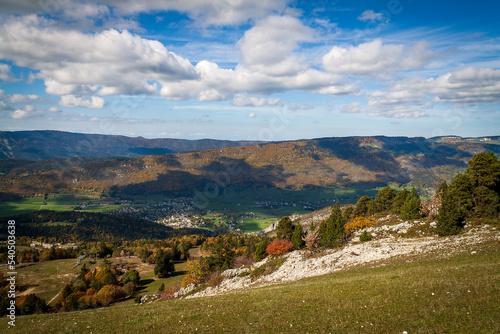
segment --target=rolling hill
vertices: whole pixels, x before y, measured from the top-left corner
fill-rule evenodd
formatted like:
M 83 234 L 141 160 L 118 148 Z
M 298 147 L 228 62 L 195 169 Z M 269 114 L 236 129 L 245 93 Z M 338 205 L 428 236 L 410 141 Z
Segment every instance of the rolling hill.
M 500 137 L 480 138 L 442 137 L 433 139 L 398 137 L 381 137 L 359 137 L 325 138 L 214 149 L 192 152 L 152 155 L 130 158 L 77 158 L 51 160 L 33 163 L 20 162 L 18 167 L 12 163 L 0 178 L 0 191 L 18 194 L 26 196 L 47 193 L 70 193 L 104 194 L 124 198 L 159 193 L 171 195 L 203 196 L 213 198 L 231 192 L 251 191 L 254 198 L 258 198 L 262 192 L 276 189 L 281 192 L 307 190 L 336 189 L 367 189 L 392 184 L 396 186 L 414 185 L 424 192 L 435 188 L 444 180 L 448 180 L 466 168 L 468 160 L 476 153 L 491 149 L 496 155 L 500 154 Z
M 47 159 L 77 157 L 92 157 L 96 158 L 113 157 L 134 157 L 146 155 L 193 151 L 249 145 L 259 143 L 255 141 L 235 141 L 206 139 L 196 140 L 170 139 L 166 138 L 156 139 L 148 139 L 141 137 L 131 137 L 112 135 L 90 134 L 73 133 L 58 131 L 22 131 L 12 132 L 0 131 L 0 159 L 43 160 Z

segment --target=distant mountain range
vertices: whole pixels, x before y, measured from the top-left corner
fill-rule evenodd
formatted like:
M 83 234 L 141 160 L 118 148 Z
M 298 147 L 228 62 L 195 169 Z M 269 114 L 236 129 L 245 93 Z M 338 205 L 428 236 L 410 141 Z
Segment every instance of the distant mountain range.
M 82 193 L 95 194 L 104 193 L 123 198 L 159 193 L 191 196 L 197 191 L 219 195 L 232 191 L 254 191 L 257 197 L 260 189 L 277 189 L 281 191 L 296 191 L 304 189 L 365 189 L 392 184 L 399 186 L 413 185 L 423 190 L 433 190 L 444 180 L 448 180 L 466 168 L 468 161 L 474 154 L 488 150 L 500 155 L 500 137 L 477 138 L 443 137 L 428 139 L 423 138 L 389 137 L 351 137 L 314 139 L 212 149 L 193 152 L 174 153 L 127 158 L 76 158 L 47 160 L 35 163 L 17 160 L 0 160 L 0 169 L 4 173 L 0 178 L 0 191 L 25 195 L 47 193 Z M 32 149 L 36 155 L 36 146 L 26 141 L 25 147 Z M 112 137 L 120 142 L 126 142 L 126 137 Z M 108 153 L 120 151 L 109 146 Z
M 257 141 L 236 141 L 205 139 L 197 140 L 171 139 L 166 138 L 154 139 L 148 139 L 141 137 L 131 137 L 112 135 L 89 134 L 73 133 L 58 131 L 24 131 L 10 132 L 2 131 L 0 135 L 0 159 L 41 160 L 59 158 L 82 157 L 104 158 L 109 157 L 134 157 L 146 155 L 153 155 L 171 153 L 197 151 L 211 149 L 243 146 L 261 143 Z

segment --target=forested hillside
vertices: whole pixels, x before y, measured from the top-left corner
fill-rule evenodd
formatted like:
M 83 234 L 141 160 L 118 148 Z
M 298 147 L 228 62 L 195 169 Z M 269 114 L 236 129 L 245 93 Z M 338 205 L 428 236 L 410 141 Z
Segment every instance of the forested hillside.
M 457 137 L 431 139 L 399 137 L 346 137 L 284 142 L 183 153 L 176 153 L 128 158 L 85 159 L 80 162 L 74 159 L 51 161 L 27 165 L 23 162 L 20 167 L 10 166 L 0 178 L 0 191 L 26 196 L 47 193 L 81 193 L 94 194 L 107 193 L 120 198 L 155 193 L 192 195 L 196 190 L 201 191 L 209 187 L 221 195 L 229 189 L 237 190 L 278 188 L 284 190 L 354 188 L 365 189 L 392 184 L 398 186 L 414 185 L 423 191 L 436 189 L 443 180 L 450 180 L 456 174 L 466 169 L 467 163 L 474 154 L 490 150 L 499 156 L 500 150 L 498 138 L 464 139 Z
M 181 228 L 177 229 L 141 219 L 96 213 L 84 212 L 58 212 L 44 210 L 15 216 L 7 217 L 0 222 L 1 232 L 0 236 L 3 240 L 7 238 L 7 221 L 12 220 L 16 221 L 16 233 L 17 237 L 23 236 L 32 238 L 43 237 L 62 242 L 91 241 L 103 241 L 110 242 L 122 240 L 155 239 L 164 239 L 176 236 L 195 234 L 209 236 L 213 234 L 209 231 L 204 229 Z

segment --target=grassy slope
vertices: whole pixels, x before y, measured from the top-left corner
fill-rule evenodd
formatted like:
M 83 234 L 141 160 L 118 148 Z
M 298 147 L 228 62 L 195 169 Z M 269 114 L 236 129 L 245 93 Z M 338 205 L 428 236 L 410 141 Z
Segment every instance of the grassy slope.
M 459 255 L 446 260 L 423 259 L 419 262 L 407 263 L 402 260 L 394 260 L 386 266 L 375 268 L 364 268 L 302 280 L 297 282 L 218 296 L 133 306 L 124 304 L 102 309 L 79 312 L 18 317 L 15 328 L 10 332 L 69 333 L 123 333 L 127 332 L 162 333 L 224 333 L 291 333 L 333 333 L 403 333 L 491 333 L 500 331 L 500 248 L 498 244 L 491 244 L 474 255 Z
M 81 266 L 75 266 L 76 259 L 62 259 L 51 261 L 34 263 L 23 268 L 17 269 L 18 275 L 18 285 L 30 288 L 30 292 L 35 294 L 49 302 L 61 291 L 65 284 L 69 283 L 81 271 Z M 154 280 L 154 265 L 144 264 L 137 258 L 112 258 L 108 260 L 113 263 L 124 263 L 129 265 L 131 269 L 137 269 L 140 273 L 142 286 L 139 294 L 152 293 L 157 292 L 161 284 L 165 284 L 166 290 L 170 287 L 180 285 L 184 274 L 185 266 L 184 262 L 175 263 L 175 271 L 173 275 L 167 278 Z M 85 260 L 81 263 L 86 263 L 87 267 L 92 270 L 96 268 L 96 264 L 90 264 L 88 260 Z M 6 267 L 1 267 L 0 272 L 6 275 Z M 129 300 L 124 302 L 132 305 L 133 301 Z M 60 274 L 57 275 L 58 270 Z

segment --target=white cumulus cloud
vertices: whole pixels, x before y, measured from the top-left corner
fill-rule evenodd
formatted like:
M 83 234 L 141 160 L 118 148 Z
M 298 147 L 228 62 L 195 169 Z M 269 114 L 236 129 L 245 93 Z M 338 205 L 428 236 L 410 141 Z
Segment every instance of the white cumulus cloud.
M 424 41 L 420 42 L 409 48 L 401 44 L 383 44 L 381 39 L 376 39 L 370 42 L 346 48 L 335 46 L 322 58 L 324 68 L 333 73 L 339 73 L 348 75 L 375 76 L 384 76 L 395 71 L 421 68 L 431 59 L 432 54 L 428 49 L 428 43 Z
M 34 13 L 58 15 L 74 18 L 96 17 L 111 12 L 118 15 L 127 16 L 133 14 L 163 11 L 178 11 L 186 14 L 198 24 L 207 26 L 212 25 L 218 26 L 227 25 L 233 25 L 264 17 L 274 12 L 281 12 L 290 1 L 286 0 L 261 1 L 249 0 L 140 0 L 87 0 L 77 2 L 69 1 L 43 1 L 21 0 L 12 1 L 8 0 L 0 0 L 0 6 L 3 13 L 20 14 L 30 14 Z
M 238 43 L 241 50 L 242 58 L 242 65 L 252 70 L 273 75 L 289 75 L 307 69 L 309 66 L 302 61 L 299 56 L 293 54 L 293 51 L 298 48 L 300 42 L 306 42 L 314 40 L 314 30 L 302 24 L 302 22 L 296 18 L 287 16 L 271 16 L 258 22 L 256 26 L 245 32 L 244 36 Z
M 272 106 L 277 105 L 281 99 L 277 98 L 266 98 L 244 95 L 246 94 L 236 94 L 233 99 L 233 103 L 232 104 L 236 106 L 253 106 L 258 107 L 267 105 Z
M 97 96 L 93 96 L 89 99 L 87 99 L 73 95 L 63 95 L 60 100 L 59 105 L 63 107 L 73 107 L 96 108 L 104 108 L 105 102 L 103 98 Z
M 127 31 L 107 30 L 100 33 L 88 34 L 72 30 L 65 30 L 53 26 L 53 22 L 37 16 L 32 15 L 21 17 L 11 17 L 0 28 L 0 58 L 12 60 L 19 66 L 29 67 L 40 71 L 36 77 L 44 80 L 49 94 L 58 95 L 97 93 L 101 95 L 118 94 L 138 94 L 155 92 L 157 88 L 152 82 L 159 80 L 176 80 L 195 77 L 196 73 L 189 61 L 169 51 L 159 41 L 144 39 Z
M 43 112 L 36 109 L 34 106 L 30 105 L 25 105 L 22 109 L 18 109 L 9 114 L 11 115 L 10 116 L 15 119 L 23 119 L 32 118 L 43 115 Z

